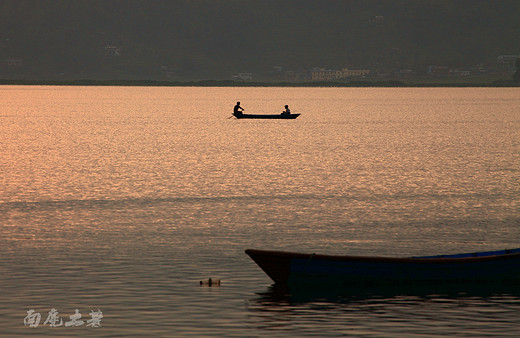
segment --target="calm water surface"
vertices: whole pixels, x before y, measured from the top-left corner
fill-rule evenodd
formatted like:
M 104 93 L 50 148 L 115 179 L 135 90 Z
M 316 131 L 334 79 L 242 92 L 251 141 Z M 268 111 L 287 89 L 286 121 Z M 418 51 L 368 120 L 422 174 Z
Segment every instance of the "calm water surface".
M 468 89 L 292 88 L 158 88 L 1 86 L 0 97 L 0 336 L 47 336 L 379 336 L 518 336 L 520 332 L 520 286 L 487 286 L 477 289 L 467 286 L 445 287 L 434 290 L 351 290 L 312 294 L 290 293 L 271 286 L 271 280 L 243 253 L 246 248 L 274 249 L 335 254 L 401 256 L 442 254 L 520 247 L 520 90 L 487 88 Z M 43 324 L 51 308 L 56 308 L 65 323 L 77 308 L 86 322 L 92 309 L 103 311 L 102 327 L 52 327 Z M 280 113 L 286 103 L 302 116 L 292 121 L 228 120 L 234 103 L 239 100 L 249 113 Z M 31 308 L 42 315 L 41 324 L 34 329 L 23 325 L 24 319 Z M 210 277 L 223 279 L 220 287 L 199 287 L 199 281 Z

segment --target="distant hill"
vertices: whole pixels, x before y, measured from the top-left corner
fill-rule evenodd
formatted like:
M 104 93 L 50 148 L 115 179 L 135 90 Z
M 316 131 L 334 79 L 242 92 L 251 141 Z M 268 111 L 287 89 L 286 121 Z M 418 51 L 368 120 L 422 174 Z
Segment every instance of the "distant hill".
M 520 54 L 520 0 L 342 0 L 172 0 L 3 0 L 0 4 L 0 79 L 144 79 L 167 80 L 229 79 L 237 73 L 253 73 L 256 79 L 268 79 L 285 70 L 301 71 L 319 67 L 334 69 L 349 67 L 381 72 L 409 68 L 419 73 L 426 72 L 429 65 L 444 65 L 454 67 L 472 67 L 480 63 L 489 68 L 495 67 L 498 54 Z

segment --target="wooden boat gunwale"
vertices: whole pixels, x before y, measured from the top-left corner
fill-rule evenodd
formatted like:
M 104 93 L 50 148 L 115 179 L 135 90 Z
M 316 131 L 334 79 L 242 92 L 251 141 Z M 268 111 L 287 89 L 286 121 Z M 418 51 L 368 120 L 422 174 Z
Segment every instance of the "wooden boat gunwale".
M 487 252 L 474 253 L 475 256 L 459 257 L 464 254 L 429 256 L 407 257 L 396 257 L 374 256 L 335 255 L 319 254 L 311 253 L 313 254 L 282 251 L 252 249 L 248 249 L 245 251 L 248 255 L 255 254 L 259 254 L 275 256 L 280 256 L 290 258 L 296 258 L 319 259 L 339 261 L 354 261 L 377 262 L 415 263 L 433 263 L 466 262 L 481 261 L 501 259 L 507 259 L 513 257 L 520 257 L 520 249 L 502 250 L 505 254 L 489 255 L 484 255 L 478 256 L 478 254 L 484 254 Z

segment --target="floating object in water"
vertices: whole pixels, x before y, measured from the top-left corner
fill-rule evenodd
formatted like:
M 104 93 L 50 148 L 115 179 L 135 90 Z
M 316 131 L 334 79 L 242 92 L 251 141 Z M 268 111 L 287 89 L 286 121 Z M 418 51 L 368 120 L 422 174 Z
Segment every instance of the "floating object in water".
M 221 280 L 219 279 L 215 279 L 209 278 L 208 280 L 200 281 L 200 285 L 203 286 L 220 286 L 221 282 Z

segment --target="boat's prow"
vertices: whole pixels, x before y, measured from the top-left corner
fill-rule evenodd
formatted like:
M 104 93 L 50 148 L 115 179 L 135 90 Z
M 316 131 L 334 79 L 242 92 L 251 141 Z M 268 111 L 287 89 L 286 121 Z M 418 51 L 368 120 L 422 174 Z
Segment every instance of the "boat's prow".
M 247 249 L 245 251 L 258 266 L 276 283 L 280 284 L 284 284 L 288 282 L 289 277 L 291 261 L 293 254 L 284 252 Z

